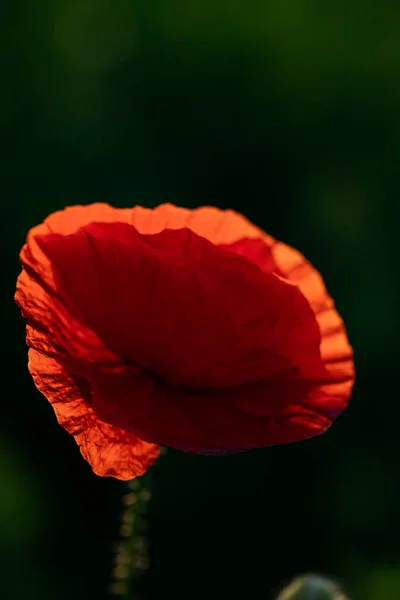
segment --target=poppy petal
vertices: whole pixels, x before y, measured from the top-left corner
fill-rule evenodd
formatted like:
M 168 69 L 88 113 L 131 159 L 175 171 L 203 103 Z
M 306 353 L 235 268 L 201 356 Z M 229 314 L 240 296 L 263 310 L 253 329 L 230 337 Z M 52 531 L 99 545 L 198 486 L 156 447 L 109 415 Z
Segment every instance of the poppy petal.
M 343 408 L 342 402 L 326 396 L 312 386 L 310 382 L 282 379 L 261 382 L 225 389 L 195 389 L 172 386 L 146 373 L 126 368 L 113 372 L 102 368 L 92 372 L 93 408 L 104 421 L 116 424 L 120 428 L 134 433 L 143 439 L 186 451 L 207 454 L 238 452 L 253 448 L 292 442 L 315 436 L 324 432 Z
M 134 435 L 102 421 L 96 414 L 90 406 L 91 392 L 88 382 L 82 378 L 70 376 L 58 361 L 30 348 L 28 366 L 36 386 L 52 404 L 58 421 L 67 431 L 73 435 L 80 448 L 82 455 L 90 464 L 94 472 L 101 476 L 108 476 L 123 480 L 129 480 L 143 474 L 159 455 L 159 446 L 152 444 L 148 444 Z
M 41 279 L 39 274 L 43 266 L 43 261 L 35 264 L 36 269 L 25 266 L 18 279 L 15 300 L 20 307 L 23 316 L 28 319 L 26 330 L 26 341 L 29 346 L 49 356 L 58 357 L 63 360 L 108 364 L 119 363 L 119 358 L 107 348 L 96 334 L 85 324 L 83 319 L 70 313 L 64 305 L 53 280 L 53 273 L 50 263 L 48 263 L 46 273 L 46 280 Z M 55 289 L 51 289 L 45 282 L 51 280 Z
M 77 314 L 111 352 L 121 357 L 121 365 L 106 369 L 101 363 L 87 373 L 93 389 L 93 408 L 102 419 L 147 441 L 200 452 L 238 450 L 308 437 L 326 429 L 343 407 L 343 399 L 326 393 L 321 387 L 333 383 L 320 358 L 320 331 L 311 307 L 297 286 L 273 273 L 268 273 L 236 253 L 214 245 L 187 229 L 165 230 L 158 234 L 141 235 L 131 226 L 115 223 L 90 225 L 69 236 L 50 235 L 37 239 L 38 245 L 49 259 L 63 304 L 71 315 Z
M 244 238 L 253 239 L 264 237 L 272 242 L 273 238 L 264 233 L 257 227 L 251 223 L 243 216 L 232 210 L 221 210 L 215 207 L 204 206 L 193 209 L 187 209 L 168 204 L 163 204 L 155 208 L 150 209 L 139 206 L 133 208 L 130 219 L 132 224 L 140 233 L 147 234 L 159 233 L 165 229 L 181 229 L 188 228 L 193 232 L 217 245 L 231 244 Z
M 328 294 L 320 274 L 304 257 L 300 252 L 266 234 L 241 215 L 231 210 L 223 210 L 206 206 L 191 210 L 174 206 L 170 204 L 165 204 L 153 209 L 148 209 L 138 206 L 132 210 L 131 223 L 142 233 L 157 233 L 166 228 L 175 229 L 189 227 L 192 231 L 216 244 L 221 245 L 245 257 L 255 263 L 266 272 L 275 273 L 296 284 L 304 295 L 316 315 L 321 335 L 321 356 L 336 383 L 336 391 L 348 399 L 354 384 L 354 375 L 353 352 L 348 340 L 343 322 L 336 310 L 332 299 Z
M 314 316 L 307 302 L 297 287 L 274 275 L 264 273 L 250 262 L 207 241 L 189 230 L 168 230 L 149 236 L 140 235 L 133 227 L 120 224 L 91 225 L 70 236 L 46 236 L 37 240 L 53 267 L 60 297 L 69 314 L 82 322 L 101 339 L 104 346 L 127 363 L 176 385 L 208 387 L 230 387 L 273 376 L 300 367 L 320 374 L 319 344 L 320 338 Z
M 47 217 L 44 222 L 34 227 L 29 231 L 26 242 L 21 251 L 21 261 L 26 266 L 31 266 L 46 279 L 51 278 L 51 272 L 47 261 L 36 242 L 36 237 L 56 233 L 62 235 L 66 235 L 74 233 L 84 226 L 94 222 L 106 223 L 115 222 L 124 222 L 126 223 L 130 221 L 131 209 L 118 209 L 104 203 L 95 203 L 87 206 L 80 205 L 68 207 L 62 210 L 54 212 Z M 51 281 L 47 281 L 47 285 L 51 285 Z
M 76 437 L 84 455 L 98 473 L 123 478 L 132 477 L 132 452 L 142 466 L 154 461 L 159 443 L 194 452 L 219 453 L 299 440 L 322 433 L 346 406 L 355 380 L 352 351 L 342 322 L 318 272 L 296 251 L 271 237 L 237 213 L 205 206 L 191 211 L 168 204 L 153 208 L 116 209 L 105 204 L 71 207 L 47 217 L 44 223 L 32 229 L 21 252 L 23 271 L 18 279 L 16 299 L 28 321 L 27 339 L 30 349 L 30 369 L 37 386 L 53 404 L 59 421 Z
M 314 313 L 319 328 L 321 339 L 320 349 L 321 359 L 332 380 L 330 386 L 325 388 L 331 394 L 337 394 L 343 397 L 344 402 L 349 399 L 354 382 L 355 373 L 352 348 L 349 343 L 343 321 L 336 310 L 334 303 L 327 291 L 322 278 L 318 272 L 304 257 L 301 253 L 285 244 L 268 237 L 260 239 L 244 239 L 224 247 L 252 261 L 267 273 L 275 273 L 296 285 L 307 300 Z

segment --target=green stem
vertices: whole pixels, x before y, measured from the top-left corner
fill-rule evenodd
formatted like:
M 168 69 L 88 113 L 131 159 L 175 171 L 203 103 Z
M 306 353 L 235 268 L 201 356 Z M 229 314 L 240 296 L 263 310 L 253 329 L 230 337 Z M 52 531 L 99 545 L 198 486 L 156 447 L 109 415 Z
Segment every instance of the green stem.
M 120 538 L 115 547 L 114 567 L 112 573 L 112 582 L 109 589 L 110 593 L 116 596 L 128 598 L 138 598 L 134 591 L 134 580 L 142 574 L 148 567 L 148 548 L 143 515 L 147 512 L 147 505 L 151 496 L 148 484 L 148 474 L 127 483 L 128 492 L 123 496 L 124 509 L 122 515 L 122 521 L 119 533 Z

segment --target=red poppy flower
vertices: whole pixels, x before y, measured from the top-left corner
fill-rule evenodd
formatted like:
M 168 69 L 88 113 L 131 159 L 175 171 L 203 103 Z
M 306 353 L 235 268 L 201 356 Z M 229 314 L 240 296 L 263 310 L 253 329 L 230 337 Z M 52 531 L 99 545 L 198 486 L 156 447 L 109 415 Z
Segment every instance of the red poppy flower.
M 73 435 L 96 474 L 128 479 L 142 474 L 157 457 L 160 444 L 197 453 L 226 453 L 305 439 L 324 432 L 347 404 L 354 380 L 352 352 L 341 321 L 319 275 L 299 252 L 265 234 L 237 213 L 208 207 L 189 210 L 165 204 L 154 209 L 116 209 L 104 204 L 71 207 L 55 213 L 30 231 L 20 256 L 23 268 L 17 283 L 16 300 L 28 322 L 29 368 L 36 386 L 52 404 L 59 422 Z

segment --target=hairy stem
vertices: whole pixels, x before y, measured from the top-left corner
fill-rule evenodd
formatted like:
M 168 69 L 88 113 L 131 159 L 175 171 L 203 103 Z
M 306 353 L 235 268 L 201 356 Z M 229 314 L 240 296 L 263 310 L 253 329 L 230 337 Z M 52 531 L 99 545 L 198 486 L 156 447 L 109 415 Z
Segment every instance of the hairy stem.
M 144 517 L 151 494 L 149 489 L 148 474 L 126 483 L 127 492 L 123 497 L 123 505 L 122 520 L 119 532 L 120 538 L 113 548 L 115 554 L 112 575 L 112 582 L 109 589 L 111 595 L 128 598 L 138 598 L 134 588 L 134 582 L 148 567 L 148 546 L 146 534 L 146 525 Z

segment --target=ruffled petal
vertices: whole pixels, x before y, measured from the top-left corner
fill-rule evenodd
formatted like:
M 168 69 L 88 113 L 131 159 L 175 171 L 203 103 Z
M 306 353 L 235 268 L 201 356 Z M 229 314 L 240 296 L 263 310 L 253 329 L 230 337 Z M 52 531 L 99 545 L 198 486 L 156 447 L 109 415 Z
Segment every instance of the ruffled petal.
M 297 285 L 309 302 L 316 316 L 321 334 L 321 357 L 334 380 L 342 381 L 341 389 L 349 396 L 353 385 L 355 376 L 352 347 L 349 343 L 343 321 L 336 310 L 334 302 L 328 293 L 321 276 L 315 268 L 305 259 L 301 253 L 281 242 L 278 242 L 272 246 L 272 254 L 278 270 L 283 276 Z
M 226 246 L 260 266 L 265 272 L 278 274 L 297 285 L 308 301 L 316 316 L 321 336 L 321 357 L 334 381 L 334 386 L 326 389 L 340 394 L 346 401 L 350 396 L 355 376 L 353 357 L 353 352 L 348 340 L 343 322 L 336 310 L 332 299 L 328 293 L 320 274 L 304 257 L 301 253 L 267 234 L 236 212 L 206 206 L 191 210 L 174 206 L 170 204 L 164 204 L 151 210 L 137 206 L 132 210 L 131 223 L 142 233 L 157 233 L 166 228 L 175 229 L 187 227 L 197 234 L 218 245 Z
M 247 260 L 212 244 L 188 229 L 168 230 L 152 235 L 141 235 L 133 227 L 119 223 L 91 225 L 70 236 L 46 236 L 36 240 L 52 264 L 59 295 L 70 316 L 83 323 L 101 339 L 104 346 L 128 364 L 178 386 L 205 387 L 232 387 L 299 369 L 322 376 L 319 357 L 319 333 L 312 310 L 297 287 L 272 274 L 266 274 Z
M 148 441 L 197 452 L 234 451 L 304 438 L 324 431 L 343 407 L 342 398 L 327 394 L 322 387 L 333 383 L 320 356 L 320 331 L 313 311 L 298 286 L 273 273 L 264 271 L 237 253 L 215 245 L 187 229 L 165 230 L 158 234 L 141 235 L 131 226 L 118 223 L 89 225 L 71 236 L 48 235 L 37 239 L 39 246 L 51 262 L 60 296 L 70 315 L 80 315 L 89 328 L 97 334 L 105 346 L 122 359 L 120 365 L 97 365 L 85 374 L 93 390 L 92 407 L 102 420 Z
M 54 405 L 58 420 L 74 435 L 95 472 L 125 479 L 132 477 L 132 451 L 142 466 L 155 459 L 158 444 L 205 453 L 225 452 L 294 441 L 322 433 L 347 404 L 354 381 L 352 352 L 341 320 L 318 272 L 296 251 L 270 237 L 237 213 L 204 206 L 193 211 L 164 204 L 152 210 L 139 207 L 126 211 L 101 204 L 68 208 L 50 216 L 43 224 L 31 230 L 20 256 L 24 269 L 18 280 L 16 299 L 28 321 L 27 340 L 31 347 L 30 368 L 37 386 Z
M 20 254 L 20 258 L 23 269 L 18 278 L 15 299 L 21 310 L 23 316 L 28 319 L 27 332 L 27 342 L 29 346 L 46 353 L 56 352 L 65 358 L 86 359 L 90 362 L 114 363 L 117 359 L 102 343 L 98 336 L 86 326 L 81 315 L 75 315 L 76 318 L 69 314 L 60 296 L 58 287 L 54 279 L 54 273 L 51 262 L 36 242 L 40 237 L 53 234 L 68 235 L 77 231 L 82 227 L 93 222 L 129 222 L 131 210 L 114 208 L 106 204 L 98 203 L 86 206 L 73 206 L 56 212 L 47 217 L 43 223 L 31 229 Z
M 48 261 L 37 244 L 36 238 L 51 234 L 68 235 L 77 231 L 81 228 L 89 224 L 98 222 L 102 223 L 121 222 L 126 223 L 130 222 L 131 214 L 131 209 L 118 209 L 104 203 L 95 203 L 87 206 L 80 205 L 68 207 L 64 209 L 51 214 L 40 224 L 32 228 L 28 233 L 26 242 L 23 247 L 20 254 L 21 262 L 26 269 L 33 268 L 36 274 L 42 278 L 48 286 L 52 287 L 52 272 Z
M 348 403 L 354 383 L 355 373 L 352 348 L 348 340 L 344 323 L 339 315 L 319 273 L 305 258 L 301 253 L 285 244 L 277 241 L 269 236 L 262 235 L 257 239 L 243 239 L 224 247 L 256 263 L 265 273 L 274 273 L 295 284 L 307 300 L 314 313 L 320 334 L 320 357 L 327 374 L 326 382 L 321 382 L 320 390 L 328 399 L 336 397 L 341 399 L 344 409 Z
M 285 378 L 248 384 L 227 389 L 194 389 L 171 386 L 147 373 L 125 368 L 116 371 L 99 369 L 92 373 L 93 408 L 104 421 L 112 423 L 127 431 L 131 431 L 143 439 L 186 451 L 207 454 L 238 452 L 253 448 L 302 440 L 322 433 L 328 428 L 343 406 L 332 398 L 324 398 L 320 392 L 315 393 L 311 384 L 300 378 L 296 381 Z
M 119 357 L 110 351 L 96 333 L 88 327 L 81 315 L 77 313 L 71 314 L 65 305 L 53 278 L 53 272 L 50 262 L 48 262 L 48 276 L 43 280 L 39 274 L 44 261 L 39 263 L 31 262 L 35 267 L 25 267 L 18 278 L 15 299 L 21 310 L 22 314 L 28 321 L 26 331 L 26 339 L 28 346 L 50 356 L 58 357 L 65 361 L 87 363 L 115 364 L 120 362 Z M 46 280 L 53 281 L 53 288 L 47 285 Z
M 231 244 L 244 238 L 255 239 L 262 237 L 273 240 L 240 214 L 232 210 L 221 210 L 215 207 L 204 206 L 193 209 L 187 209 L 168 204 L 163 204 L 152 209 L 136 206 L 132 211 L 130 219 L 133 226 L 142 234 L 152 234 L 159 233 L 165 229 L 173 230 L 187 228 L 217 245 Z
M 63 367 L 56 359 L 48 357 L 30 348 L 29 355 L 29 369 L 37 388 L 49 401 L 52 405 L 58 421 L 75 439 L 80 448 L 82 455 L 90 464 L 93 470 L 97 475 L 114 477 L 122 480 L 128 480 L 142 475 L 157 458 L 159 454 L 159 446 L 152 444 L 146 443 L 134 435 L 102 421 L 96 414 L 90 406 L 91 398 L 91 391 L 89 382 L 81 377 L 73 377 L 67 373 Z

